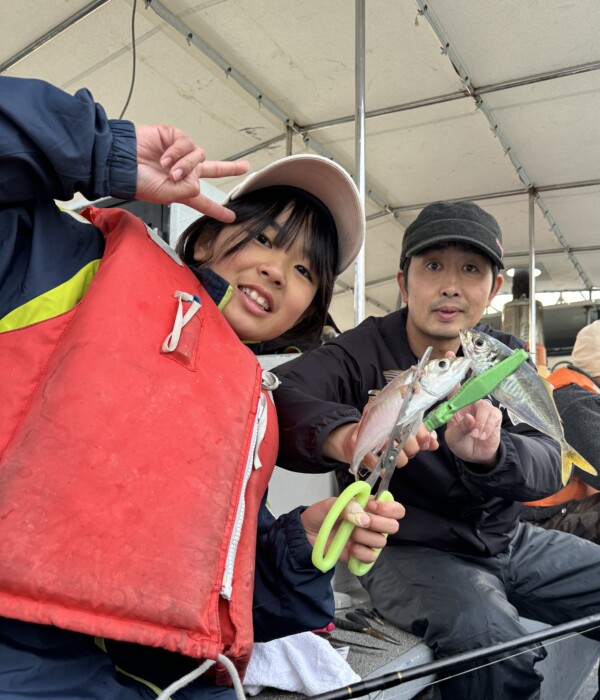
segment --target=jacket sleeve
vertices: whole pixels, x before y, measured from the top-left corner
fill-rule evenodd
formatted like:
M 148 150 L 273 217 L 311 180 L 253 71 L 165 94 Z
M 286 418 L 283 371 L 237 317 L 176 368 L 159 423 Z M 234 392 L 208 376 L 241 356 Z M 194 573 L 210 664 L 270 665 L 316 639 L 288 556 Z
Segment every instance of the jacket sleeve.
M 136 187 L 137 163 L 135 129 L 131 122 L 119 120 L 108 120 L 103 108 L 94 102 L 91 94 L 84 88 L 72 96 L 43 81 L 0 76 L 0 204 L 13 204 L 27 200 L 50 198 L 68 200 L 78 191 L 90 200 L 110 195 L 126 198 L 134 198 Z
M 322 346 L 274 370 L 282 383 L 273 394 L 277 410 L 280 435 L 280 445 L 277 464 L 289 470 L 307 473 L 321 473 L 335 470 L 341 464 L 322 456 L 322 446 L 329 434 L 336 428 L 346 423 L 359 421 L 362 413 L 355 407 L 363 404 L 359 398 L 363 382 L 361 373 L 351 357 L 342 346 L 333 342 Z
M 334 600 L 331 582 L 333 571 L 323 574 L 311 564 L 312 548 L 306 537 L 300 518 L 303 508 L 298 508 L 287 514 L 275 519 L 265 505 L 265 496 L 259 513 L 253 615 L 255 640 L 262 642 L 296 633 L 324 628 L 334 617 Z
M 463 481 L 474 486 L 483 493 L 504 498 L 508 500 L 525 502 L 545 497 L 558 491 L 562 486 L 560 449 L 557 442 L 525 424 L 513 426 L 509 418 L 505 417 L 502 427 L 500 446 L 498 456 L 498 463 L 492 471 L 484 474 L 472 470 L 469 464 L 457 459 L 457 465 Z

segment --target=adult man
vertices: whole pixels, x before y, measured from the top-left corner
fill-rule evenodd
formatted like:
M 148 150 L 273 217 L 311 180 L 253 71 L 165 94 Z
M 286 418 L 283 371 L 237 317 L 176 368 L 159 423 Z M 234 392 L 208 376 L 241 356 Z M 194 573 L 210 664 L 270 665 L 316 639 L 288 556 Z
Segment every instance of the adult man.
M 581 329 L 577 335 L 572 352 L 573 363 L 555 370 L 547 378 L 554 388 L 554 399 L 562 420 L 567 442 L 576 448 L 596 469 L 600 471 L 600 437 L 597 429 L 600 419 L 600 321 L 597 320 Z M 569 532 L 600 544 L 600 478 L 576 468 L 570 481 L 563 489 L 545 499 L 526 504 L 523 514 L 523 518 L 541 527 Z
M 558 444 L 524 424 L 513 426 L 506 415 L 486 399 L 461 411 L 438 435 L 439 449 L 427 452 L 422 425 L 418 445 L 407 443 L 399 466 L 409 463 L 395 473 L 389 490 L 406 506 L 406 517 L 371 571 L 362 580 L 376 608 L 394 624 L 423 637 L 438 658 L 517 637 L 525 632 L 519 614 L 555 624 L 599 611 L 600 548 L 580 538 L 519 523 L 520 503 L 558 490 L 561 484 Z M 276 399 L 281 428 L 278 464 L 297 471 L 328 471 L 350 461 L 360 413 L 371 390 L 384 386 L 383 371 L 413 366 L 429 345 L 433 346 L 432 359 L 460 352 L 459 330 L 476 325 L 501 286 L 502 249 L 500 228 L 494 218 L 472 203 L 434 203 L 426 207 L 405 231 L 397 281 L 406 307 L 383 318 L 370 318 L 356 328 L 279 370 L 283 382 Z M 545 653 L 537 648 L 440 684 L 443 698 L 520 698 L 538 698 L 541 676 L 533 666 Z M 484 325 L 478 327 L 514 348 L 522 344 L 513 337 Z M 551 556 L 539 557 L 539 552 L 550 545 Z

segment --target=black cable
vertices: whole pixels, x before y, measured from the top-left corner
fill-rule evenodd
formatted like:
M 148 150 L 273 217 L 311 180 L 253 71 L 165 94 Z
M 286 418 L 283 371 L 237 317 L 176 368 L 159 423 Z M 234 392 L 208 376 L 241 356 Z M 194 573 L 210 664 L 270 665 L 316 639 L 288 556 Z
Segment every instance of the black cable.
M 129 92 L 124 106 L 118 119 L 122 119 L 129 104 L 135 84 L 136 72 L 136 48 L 135 25 L 135 19 L 137 0 L 134 0 L 133 4 L 131 24 L 132 50 L 132 77 Z

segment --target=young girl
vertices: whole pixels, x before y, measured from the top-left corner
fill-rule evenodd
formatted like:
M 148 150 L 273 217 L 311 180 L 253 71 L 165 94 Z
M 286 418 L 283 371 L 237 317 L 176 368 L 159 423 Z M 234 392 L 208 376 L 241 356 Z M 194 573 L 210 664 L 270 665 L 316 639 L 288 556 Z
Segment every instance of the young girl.
M 253 642 L 324 626 L 334 614 L 330 580 L 310 565 L 311 545 L 333 498 L 274 519 L 265 508 L 265 492 L 277 451 L 276 419 L 268 391 L 276 384 L 263 373 L 249 348 L 287 333 L 317 332 L 323 324 L 335 276 L 349 265 L 361 245 L 364 229 L 361 205 L 351 179 L 336 164 L 315 156 L 296 156 L 276 162 L 248 178 L 230 194 L 228 210 L 198 193 L 198 177 L 242 174 L 245 163 L 209 162 L 188 137 L 169 126 L 135 127 L 129 122 L 108 119 L 86 90 L 72 97 L 45 83 L 0 77 L 0 364 L 4 391 L 0 409 L 0 594 L 0 698 L 151 698 L 178 678 L 218 660 L 212 678 L 196 677 L 176 697 L 193 699 L 230 692 L 216 686 L 245 671 Z M 207 214 L 186 231 L 178 247 L 182 260 L 137 218 L 124 210 L 87 208 L 81 217 L 58 209 L 52 198 L 69 199 L 77 190 L 91 199 L 107 195 L 163 202 L 184 201 Z M 349 553 L 369 562 L 404 512 L 399 504 L 374 504 L 349 543 Z

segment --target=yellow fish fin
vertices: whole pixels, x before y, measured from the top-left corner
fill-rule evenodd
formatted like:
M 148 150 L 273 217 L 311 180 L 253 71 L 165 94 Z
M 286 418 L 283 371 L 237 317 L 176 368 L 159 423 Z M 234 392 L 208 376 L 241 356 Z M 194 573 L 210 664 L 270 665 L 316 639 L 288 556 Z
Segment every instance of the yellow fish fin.
M 549 395 L 553 398 L 553 396 L 554 388 L 552 384 L 542 377 L 540 375 L 540 378 Z
M 563 484 L 567 483 L 570 477 L 572 470 L 572 464 L 574 464 L 580 469 L 593 475 L 597 476 L 598 474 L 597 470 L 581 455 L 573 448 L 566 444 L 563 450 L 561 450 L 562 466 L 562 480 Z

